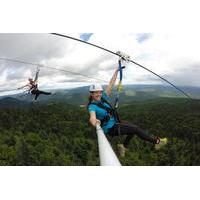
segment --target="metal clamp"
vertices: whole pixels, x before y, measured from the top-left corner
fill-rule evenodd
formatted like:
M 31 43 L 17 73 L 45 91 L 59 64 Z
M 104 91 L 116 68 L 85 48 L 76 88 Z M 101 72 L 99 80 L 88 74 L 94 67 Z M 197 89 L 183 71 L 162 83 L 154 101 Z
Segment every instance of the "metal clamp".
M 130 61 L 130 56 L 120 51 L 117 51 L 116 53 L 122 60 L 126 61 Z

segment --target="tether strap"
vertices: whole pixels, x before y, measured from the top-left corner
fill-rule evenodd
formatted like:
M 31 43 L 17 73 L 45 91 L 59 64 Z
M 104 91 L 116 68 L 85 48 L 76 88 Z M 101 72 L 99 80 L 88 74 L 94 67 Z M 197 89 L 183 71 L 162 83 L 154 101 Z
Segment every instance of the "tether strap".
M 120 93 L 122 90 L 122 86 L 123 72 L 123 68 L 125 68 L 125 66 L 122 66 L 122 62 L 120 58 L 118 62 L 119 68 L 118 69 L 120 77 L 119 78 L 119 82 L 117 88 L 117 93 L 115 102 L 115 106 L 114 106 L 116 110 L 118 108 L 119 104 L 119 99 Z
M 35 83 L 38 79 L 39 75 L 39 72 L 40 70 L 38 66 L 37 69 L 34 81 Z

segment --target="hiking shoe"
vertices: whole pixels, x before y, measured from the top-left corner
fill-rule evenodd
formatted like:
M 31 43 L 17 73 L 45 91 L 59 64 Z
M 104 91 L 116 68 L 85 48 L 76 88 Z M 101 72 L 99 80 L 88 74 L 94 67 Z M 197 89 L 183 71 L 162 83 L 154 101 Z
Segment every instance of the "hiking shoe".
M 159 138 L 159 143 L 157 144 L 155 144 L 155 149 L 158 150 L 164 146 L 168 143 L 168 139 L 166 138 Z
M 121 157 L 125 157 L 125 154 L 128 149 L 123 146 L 125 145 L 121 144 L 119 144 L 117 145 L 118 149 L 118 152 Z

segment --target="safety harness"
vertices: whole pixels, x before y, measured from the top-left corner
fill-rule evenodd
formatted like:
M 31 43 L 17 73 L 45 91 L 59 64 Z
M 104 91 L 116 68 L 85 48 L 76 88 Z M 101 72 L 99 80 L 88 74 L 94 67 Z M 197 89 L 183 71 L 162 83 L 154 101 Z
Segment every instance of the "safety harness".
M 120 121 L 118 113 L 116 109 L 112 107 L 112 105 L 107 101 L 103 98 L 101 98 L 101 102 L 91 102 L 90 105 L 93 104 L 91 105 L 95 105 L 102 109 L 104 109 L 107 113 L 107 114 L 101 121 L 100 119 L 101 123 L 101 126 L 103 126 L 111 119 L 109 118 L 114 118 L 117 123 L 120 123 Z M 105 102 L 108 106 L 104 105 Z
M 121 65 L 123 61 L 129 61 L 131 57 L 119 51 L 116 53 L 119 57 L 118 63 L 119 81 L 117 88 L 117 93 L 115 101 L 114 108 L 113 107 L 108 101 L 103 98 L 101 98 L 101 101 L 97 103 L 98 102 L 92 102 L 88 105 L 95 105 L 99 107 L 100 108 L 104 109 L 107 113 L 107 115 L 101 120 L 101 125 L 102 127 L 111 119 L 109 118 L 114 118 L 117 124 L 119 124 L 118 127 L 118 133 L 120 136 L 120 123 L 121 121 L 118 114 L 117 109 L 119 105 L 119 97 L 122 90 L 122 85 L 123 73 L 123 69 L 126 67 Z M 105 104 L 105 102 L 108 105 L 107 107 Z
M 130 56 L 119 51 L 116 52 L 116 53 L 119 57 L 118 63 L 119 69 L 118 67 L 119 75 L 119 82 L 117 88 L 117 92 L 114 106 L 116 110 L 118 108 L 119 104 L 119 100 L 120 94 L 123 88 L 122 85 L 123 73 L 123 69 L 125 69 L 125 66 L 122 66 L 122 62 L 127 61 L 131 60 L 130 59 Z
M 100 108 L 104 109 L 107 113 L 107 115 L 101 120 L 101 126 L 103 126 L 111 119 L 109 118 L 114 118 L 117 124 L 121 122 L 118 114 L 117 109 L 119 105 L 119 100 L 120 94 L 122 90 L 122 85 L 123 73 L 123 69 L 126 67 L 121 65 L 123 61 L 127 61 L 131 58 L 130 57 L 124 54 L 119 51 L 116 53 L 119 55 L 118 66 L 119 78 L 119 82 L 117 88 L 117 93 L 115 101 L 114 108 L 113 107 L 110 103 L 103 98 L 101 98 L 101 101 L 97 103 L 98 102 L 93 102 L 89 103 L 98 106 Z M 105 106 L 104 103 L 105 103 L 110 107 Z
M 31 92 L 38 90 L 38 84 L 36 83 L 38 79 L 39 75 L 40 68 L 38 66 L 37 68 L 35 78 L 33 82 L 29 84 L 31 84 L 30 90 L 29 88 L 29 93 L 33 93 Z

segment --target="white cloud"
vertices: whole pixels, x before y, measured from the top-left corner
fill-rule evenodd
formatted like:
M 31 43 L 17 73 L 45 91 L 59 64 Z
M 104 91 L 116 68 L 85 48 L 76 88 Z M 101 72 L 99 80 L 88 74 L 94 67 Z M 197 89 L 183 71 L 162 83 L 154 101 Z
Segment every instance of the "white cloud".
M 95 33 L 90 38 L 89 42 L 93 43 L 111 50 L 115 52 L 119 50 L 130 55 L 132 59 L 171 81 L 175 84 L 182 85 L 191 85 L 200 86 L 199 71 L 200 58 L 198 54 L 200 51 L 200 41 L 198 35 L 170 34 L 153 34 L 143 42 L 138 41 L 138 34 L 134 33 L 126 34 L 115 34 L 107 33 L 103 34 Z M 0 34 L 0 57 L 12 58 L 41 64 L 66 70 L 84 74 L 109 81 L 117 65 L 117 57 L 99 49 L 71 40 L 47 34 Z M 28 77 L 33 76 L 37 67 L 30 66 L 23 64 L 0 61 L 0 77 L 1 75 L 0 88 L 7 90 L 14 89 L 15 87 L 25 83 Z M 69 87 L 73 85 L 89 84 L 95 80 L 85 78 L 67 73 L 46 68 L 41 68 L 40 79 L 40 87 L 47 88 Z M 132 84 L 160 83 L 160 80 L 152 75 L 148 72 L 132 64 L 128 64 L 124 74 L 124 84 Z M 81 34 L 70 34 L 77 38 Z

